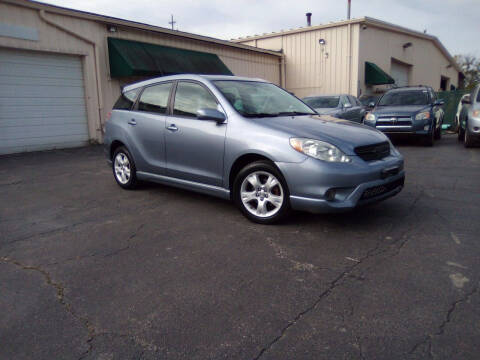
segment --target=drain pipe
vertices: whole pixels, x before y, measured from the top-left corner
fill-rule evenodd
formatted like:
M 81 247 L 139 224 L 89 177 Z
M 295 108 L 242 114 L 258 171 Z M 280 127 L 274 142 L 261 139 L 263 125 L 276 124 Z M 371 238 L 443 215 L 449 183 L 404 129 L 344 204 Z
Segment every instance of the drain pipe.
M 49 19 L 45 16 L 45 10 L 41 9 L 39 13 L 40 18 L 46 23 L 56 28 L 89 44 L 93 46 L 94 63 L 96 78 L 96 85 L 98 100 L 98 108 L 99 122 L 97 131 L 99 131 L 102 135 L 104 132 L 102 120 L 103 106 L 103 96 L 100 84 L 100 75 L 98 55 L 98 47 L 95 41 L 93 41 L 72 31 L 64 26 L 53 21 Z

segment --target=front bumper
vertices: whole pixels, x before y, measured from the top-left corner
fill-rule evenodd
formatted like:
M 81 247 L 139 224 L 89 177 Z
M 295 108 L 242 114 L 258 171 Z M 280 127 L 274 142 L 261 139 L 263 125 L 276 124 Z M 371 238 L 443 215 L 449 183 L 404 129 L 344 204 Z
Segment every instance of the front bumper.
M 470 117 L 468 119 L 467 125 L 468 127 L 469 133 L 471 136 L 480 137 L 480 117 L 473 117 L 471 114 Z
M 391 156 L 378 161 L 366 162 L 356 156 L 352 156 L 353 162 L 349 164 L 328 163 L 310 158 L 301 163 L 277 163 L 288 184 L 290 193 L 290 204 L 293 209 L 315 213 L 327 213 L 347 211 L 362 205 L 383 200 L 399 193 L 403 187 L 405 176 L 403 168 L 403 157 Z M 336 192 L 333 198 L 329 195 L 332 190 Z

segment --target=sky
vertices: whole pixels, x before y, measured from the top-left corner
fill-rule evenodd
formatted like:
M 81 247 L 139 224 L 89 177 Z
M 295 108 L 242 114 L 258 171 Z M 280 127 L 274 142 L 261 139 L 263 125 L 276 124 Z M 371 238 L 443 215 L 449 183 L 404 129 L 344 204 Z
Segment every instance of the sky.
M 306 25 L 305 13 L 312 12 L 312 26 L 346 19 L 347 9 L 347 0 L 297 0 L 293 1 L 269 0 L 152 0 L 42 0 L 44 2 L 56 5 L 164 27 L 172 27 L 169 23 L 172 13 L 176 23 L 174 29 L 228 40 L 249 35 L 260 34 L 300 27 Z M 460 54 L 465 55 L 469 54 L 480 57 L 480 42 L 477 37 L 480 32 L 480 0 L 352 0 L 352 18 L 368 16 L 423 32 L 437 36 L 452 55 Z

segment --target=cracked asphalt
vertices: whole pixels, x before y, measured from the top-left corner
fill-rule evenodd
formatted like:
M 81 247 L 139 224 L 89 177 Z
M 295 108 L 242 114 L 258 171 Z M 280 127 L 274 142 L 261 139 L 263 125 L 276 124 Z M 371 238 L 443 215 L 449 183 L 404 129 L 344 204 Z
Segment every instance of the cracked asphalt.
M 407 182 L 400 195 L 379 204 L 340 215 L 313 215 L 297 212 L 283 225 L 265 226 L 249 223 L 230 202 L 155 184 L 147 184 L 134 191 L 124 191 L 116 185 L 99 146 L 0 157 L 0 359 L 382 359 L 478 359 L 480 351 L 480 148 L 466 149 L 450 134 L 430 149 L 409 141 L 397 144 L 406 159 Z

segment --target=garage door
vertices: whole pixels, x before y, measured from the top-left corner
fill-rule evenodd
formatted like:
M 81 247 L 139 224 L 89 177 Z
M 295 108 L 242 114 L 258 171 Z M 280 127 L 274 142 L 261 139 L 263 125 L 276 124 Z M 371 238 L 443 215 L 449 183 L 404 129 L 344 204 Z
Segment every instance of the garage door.
M 0 48 L 0 154 L 53 149 L 80 146 L 86 144 L 89 138 L 88 132 L 83 80 L 82 64 L 80 57 L 33 52 L 4 49 Z
M 392 61 L 391 66 L 391 75 L 394 80 L 395 80 L 395 84 L 398 86 L 407 86 L 409 85 L 408 78 L 409 70 L 409 66 Z

